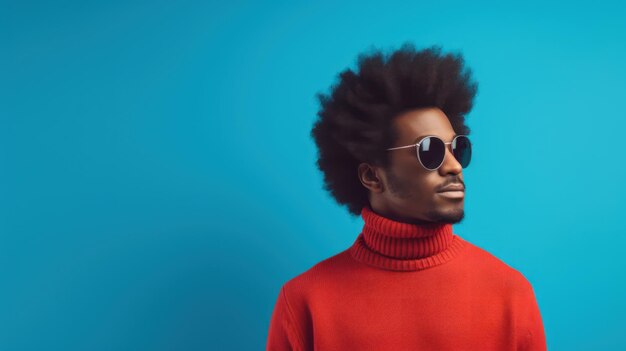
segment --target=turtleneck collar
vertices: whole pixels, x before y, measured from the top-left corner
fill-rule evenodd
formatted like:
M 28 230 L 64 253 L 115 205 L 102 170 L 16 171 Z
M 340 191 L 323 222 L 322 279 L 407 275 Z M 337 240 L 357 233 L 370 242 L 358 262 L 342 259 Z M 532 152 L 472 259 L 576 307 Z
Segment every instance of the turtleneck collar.
M 415 271 L 435 266 L 449 261 L 459 253 L 465 241 L 452 232 L 452 224 L 446 223 L 436 223 L 420 225 L 396 221 L 378 214 L 368 206 L 362 207 L 361 216 L 364 221 L 363 229 L 350 249 L 352 256 L 359 261 L 379 268 L 400 271 Z

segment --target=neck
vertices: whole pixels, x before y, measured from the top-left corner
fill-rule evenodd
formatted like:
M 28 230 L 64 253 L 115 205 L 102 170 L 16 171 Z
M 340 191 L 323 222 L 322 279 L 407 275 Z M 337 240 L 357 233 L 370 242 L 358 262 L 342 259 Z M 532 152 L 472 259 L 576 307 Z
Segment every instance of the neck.
M 403 222 L 386 217 L 376 213 L 367 205 L 362 210 L 361 215 L 364 221 L 364 226 L 352 249 L 353 253 L 358 260 L 383 268 L 398 270 L 413 270 L 441 263 L 441 258 L 450 258 L 445 252 L 451 249 L 458 249 L 460 240 L 452 231 L 452 223 L 435 223 L 431 222 L 422 224 Z

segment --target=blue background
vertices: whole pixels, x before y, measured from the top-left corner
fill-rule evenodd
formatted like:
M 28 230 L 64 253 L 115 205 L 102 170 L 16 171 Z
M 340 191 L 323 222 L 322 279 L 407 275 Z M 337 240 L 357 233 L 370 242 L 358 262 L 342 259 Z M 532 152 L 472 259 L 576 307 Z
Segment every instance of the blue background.
M 360 218 L 350 216 L 322 190 L 322 177 L 315 167 L 316 150 L 309 134 L 318 107 L 314 93 L 326 91 L 341 70 L 354 66 L 357 54 L 372 47 L 392 49 L 409 40 L 419 47 L 441 44 L 445 51 L 461 51 L 480 86 L 474 110 L 467 116 L 475 149 L 472 164 L 464 173 L 467 190 L 465 219 L 453 232 L 489 251 L 524 274 L 534 286 L 551 350 L 624 350 L 625 308 L 623 210 L 625 169 L 624 142 L 626 82 L 626 8 L 611 2 L 527 2 L 515 4 L 440 1 L 372 2 L 234 2 L 229 5 L 188 1 L 1 1 L 0 20 L 0 350 L 263 350 L 270 318 L 280 286 L 289 279 L 351 245 L 363 224 Z

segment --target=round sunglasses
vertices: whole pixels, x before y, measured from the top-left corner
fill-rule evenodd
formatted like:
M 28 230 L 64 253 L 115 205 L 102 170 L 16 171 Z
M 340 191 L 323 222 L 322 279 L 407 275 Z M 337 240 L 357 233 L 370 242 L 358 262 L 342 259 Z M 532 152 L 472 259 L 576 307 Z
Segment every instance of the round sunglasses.
M 451 144 L 451 149 L 452 153 L 458 162 L 461 164 L 462 168 L 466 168 L 469 164 L 471 159 L 471 143 L 469 139 L 466 135 L 458 135 L 450 142 L 445 142 L 440 138 L 436 136 L 427 136 L 415 144 L 385 149 L 388 150 L 394 150 L 415 147 L 418 160 L 423 167 L 429 170 L 437 170 L 444 162 L 446 145 Z

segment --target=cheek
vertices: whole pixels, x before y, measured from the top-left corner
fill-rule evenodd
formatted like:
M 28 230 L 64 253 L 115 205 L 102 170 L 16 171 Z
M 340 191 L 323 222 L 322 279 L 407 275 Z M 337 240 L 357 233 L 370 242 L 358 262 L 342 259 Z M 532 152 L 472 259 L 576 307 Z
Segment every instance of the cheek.
M 404 190 L 421 197 L 422 196 L 431 197 L 435 194 L 435 190 L 441 183 L 437 171 L 429 171 L 422 167 L 416 157 L 411 157 L 408 155 L 403 155 L 392 160 L 392 168 L 397 180 L 404 185 Z
M 412 189 L 411 192 L 415 194 L 421 198 L 427 199 L 431 198 L 435 195 L 435 191 L 439 183 L 438 183 L 436 178 L 437 174 L 428 173 L 428 170 L 420 170 L 410 169 L 402 176 L 408 186 Z
M 409 155 L 401 155 L 404 157 L 399 157 L 395 159 L 394 167 L 399 175 L 412 178 L 417 178 L 422 179 L 429 176 L 430 172 L 421 166 L 419 162 L 416 157 L 412 157 Z
M 399 164 L 399 167 L 403 173 L 415 179 L 419 180 L 419 182 L 424 184 L 427 187 L 433 184 L 437 184 L 437 179 L 438 175 L 437 171 L 431 171 L 425 168 L 421 165 L 417 159 L 409 159 Z
M 437 173 L 437 172 L 434 171 L 429 174 L 423 177 L 421 183 L 422 183 L 421 187 L 423 192 L 433 196 L 440 185 L 439 177 Z

